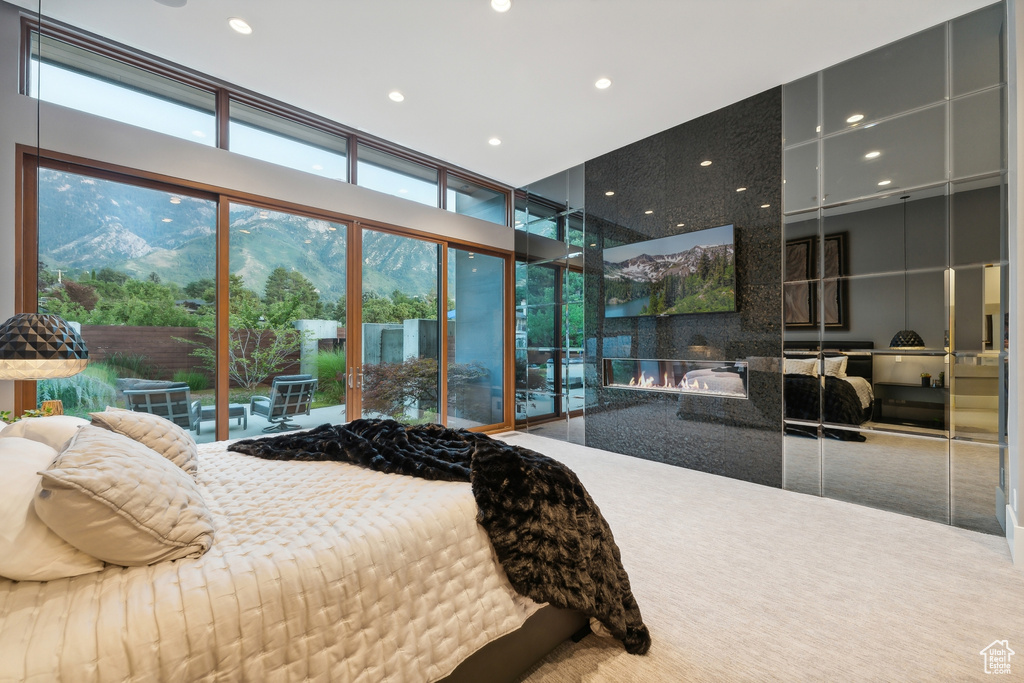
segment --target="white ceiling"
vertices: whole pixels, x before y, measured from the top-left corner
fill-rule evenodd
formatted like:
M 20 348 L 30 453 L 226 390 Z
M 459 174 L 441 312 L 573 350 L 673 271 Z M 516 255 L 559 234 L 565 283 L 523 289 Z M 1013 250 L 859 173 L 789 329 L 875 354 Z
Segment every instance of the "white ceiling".
M 992 0 L 514 0 L 509 12 L 497 14 L 486 0 L 193 0 L 177 9 L 153 0 L 41 0 L 43 14 L 514 186 L 522 186 L 629 143 L 985 5 Z M 228 17 L 247 19 L 255 31 L 247 37 L 228 28 Z M 602 75 L 614 81 L 610 89 L 598 91 L 593 84 Z M 400 105 L 387 98 L 393 88 L 406 94 Z M 35 11 L 37 0 L 12 0 L 14 4 Z M 498 147 L 487 144 L 494 135 L 503 141 Z

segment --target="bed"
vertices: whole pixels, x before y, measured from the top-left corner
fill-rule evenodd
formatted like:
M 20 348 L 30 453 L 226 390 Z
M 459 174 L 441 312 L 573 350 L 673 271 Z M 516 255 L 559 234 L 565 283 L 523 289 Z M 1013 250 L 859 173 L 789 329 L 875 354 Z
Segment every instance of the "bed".
M 212 517 L 216 537 L 205 554 L 143 566 L 105 566 L 99 571 L 48 581 L 0 581 L 0 681 L 213 680 L 451 681 L 479 679 L 487 671 L 489 680 L 508 680 L 587 622 L 579 613 L 546 607 L 517 593 L 497 561 L 488 535 L 477 522 L 478 508 L 469 484 L 386 474 L 343 462 L 301 462 L 265 460 L 226 450 L 226 442 L 198 445 L 196 482 Z M 503 643 L 512 643 L 511 652 L 502 652 Z
M 873 357 L 864 351 L 874 348 L 872 341 L 849 341 L 832 346 L 819 357 L 817 342 L 801 342 L 787 341 L 784 345 L 784 402 L 786 420 L 819 421 L 829 424 L 858 426 L 871 419 L 874 401 L 872 386 Z M 825 430 L 829 436 L 847 440 L 863 440 L 859 433 L 843 430 Z M 788 433 L 810 433 L 806 425 L 787 423 Z M 825 379 L 823 391 L 821 373 Z

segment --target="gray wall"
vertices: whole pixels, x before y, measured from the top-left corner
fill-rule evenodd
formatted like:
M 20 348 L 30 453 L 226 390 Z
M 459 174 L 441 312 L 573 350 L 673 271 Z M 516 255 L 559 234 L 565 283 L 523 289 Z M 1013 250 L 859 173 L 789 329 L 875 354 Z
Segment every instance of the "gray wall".
M 587 388 L 585 429 L 587 445 L 773 486 L 782 485 L 782 378 L 778 368 L 781 351 L 781 89 L 776 88 L 586 162 L 586 242 L 597 246 L 585 249 L 587 377 L 599 380 Z M 725 225 L 734 224 L 737 311 L 657 317 L 605 318 L 603 288 L 603 248 Z M 602 362 L 605 357 L 622 356 L 636 359 L 749 361 L 748 400 L 601 387 Z M 701 167 L 702 160 L 713 160 L 711 166 Z

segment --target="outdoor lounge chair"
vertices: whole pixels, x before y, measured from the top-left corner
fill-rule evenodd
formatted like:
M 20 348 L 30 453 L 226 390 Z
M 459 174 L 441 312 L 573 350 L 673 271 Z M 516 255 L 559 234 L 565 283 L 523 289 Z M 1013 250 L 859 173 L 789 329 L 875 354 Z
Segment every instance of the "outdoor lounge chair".
M 139 412 L 146 412 L 163 417 L 186 429 L 197 431 L 201 413 L 201 401 L 191 399 L 190 389 L 187 384 L 166 382 L 163 386 L 151 386 L 161 383 L 155 382 L 147 382 L 147 388 L 125 389 L 124 394 L 127 409 Z
M 284 431 L 300 428 L 301 425 L 288 421 L 292 417 L 298 415 L 309 415 L 318 381 L 310 375 L 284 375 L 274 378 L 269 396 L 253 396 L 250 401 L 250 415 L 262 415 L 270 424 L 263 432 Z

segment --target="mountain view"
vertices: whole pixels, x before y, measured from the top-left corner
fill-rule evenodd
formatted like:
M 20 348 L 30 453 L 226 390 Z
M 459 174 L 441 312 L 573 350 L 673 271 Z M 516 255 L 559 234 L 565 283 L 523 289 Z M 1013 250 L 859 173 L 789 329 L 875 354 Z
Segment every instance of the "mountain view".
M 216 202 L 53 170 L 41 171 L 39 257 L 47 269 L 75 278 L 107 267 L 139 280 L 153 278 L 185 288 L 188 283 L 215 277 Z M 280 267 L 303 274 L 318 291 L 325 302 L 334 302 L 346 294 L 344 225 L 233 203 L 230 213 L 231 227 L 230 265 L 232 273 L 241 276 L 246 287 L 261 293 L 272 270 Z M 432 244 L 367 230 L 363 239 L 364 263 L 364 290 L 385 297 L 397 289 L 410 296 L 425 296 L 437 291 L 438 248 Z
M 664 254 L 641 253 L 619 261 L 604 261 L 604 276 L 606 317 L 707 312 L 735 310 L 735 265 L 734 245 L 730 244 L 698 245 L 683 251 Z M 605 252 L 614 254 L 618 247 Z

